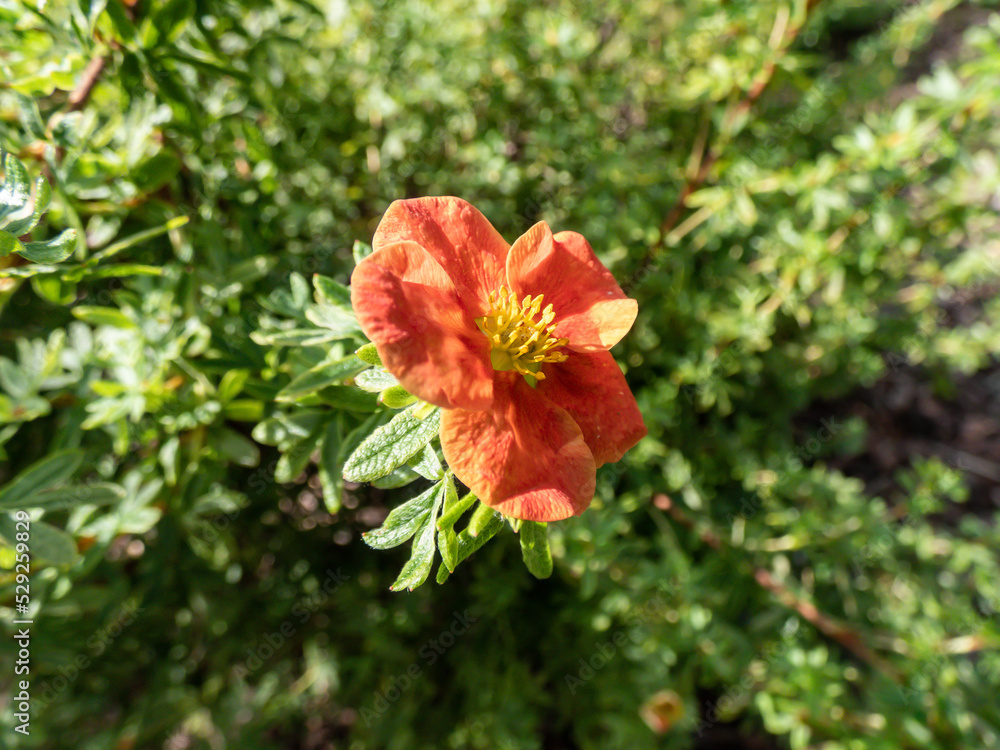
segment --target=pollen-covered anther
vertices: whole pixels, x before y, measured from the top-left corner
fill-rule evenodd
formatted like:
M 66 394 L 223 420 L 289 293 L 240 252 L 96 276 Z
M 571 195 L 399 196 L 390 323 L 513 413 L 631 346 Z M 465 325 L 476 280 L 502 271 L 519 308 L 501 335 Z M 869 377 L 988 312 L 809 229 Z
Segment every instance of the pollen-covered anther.
M 567 360 L 567 354 L 556 350 L 568 344 L 568 339 L 554 337 L 555 315 L 551 303 L 542 309 L 543 295 L 527 296 L 519 301 L 515 293 L 502 286 L 498 291 L 491 292 L 489 296 L 490 311 L 485 316 L 475 319 L 478 328 L 491 342 L 491 362 L 494 370 L 514 370 L 531 381 L 545 379 L 541 369 L 543 363 L 557 363 Z

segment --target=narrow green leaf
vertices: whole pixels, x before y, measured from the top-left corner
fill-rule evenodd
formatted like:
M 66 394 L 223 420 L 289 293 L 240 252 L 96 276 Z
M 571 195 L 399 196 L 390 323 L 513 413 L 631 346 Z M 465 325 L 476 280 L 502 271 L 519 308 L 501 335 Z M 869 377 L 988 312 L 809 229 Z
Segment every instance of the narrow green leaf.
M 548 578 L 552 574 L 553 565 L 547 532 L 547 524 L 543 522 L 523 521 L 520 528 L 519 534 L 523 560 L 530 573 L 538 579 Z
M 390 473 L 371 482 L 371 486 L 381 489 L 394 489 L 408 485 L 422 477 L 405 464 L 402 464 L 391 471 Z
M 71 309 L 71 313 L 78 319 L 95 326 L 106 325 L 123 329 L 137 329 L 137 324 L 116 308 L 95 306 L 77 306 Z
M 274 331 L 255 331 L 250 334 L 251 341 L 264 346 L 270 345 L 277 346 L 315 346 L 335 341 L 344 337 L 333 331 L 316 328 L 297 328 Z
M 439 528 L 452 527 L 467 510 L 478 500 L 474 493 L 470 492 L 461 499 L 453 503 L 446 504 L 444 511 L 438 522 Z
M 473 513 L 466 531 L 472 537 L 477 537 L 488 524 L 496 517 L 500 515 L 497 511 L 482 503 Z
M 401 545 L 413 536 L 424 523 L 442 488 L 441 483 L 438 483 L 416 497 L 395 508 L 386 518 L 380 528 L 362 534 L 362 538 L 370 547 L 381 550 L 388 549 Z
M 189 222 L 188 216 L 178 216 L 157 227 L 134 234 L 110 245 L 94 255 L 87 262 L 87 266 L 94 265 L 129 248 L 183 226 Z
M 56 237 L 45 241 L 29 242 L 24 244 L 23 249 L 19 251 L 21 256 L 37 263 L 59 263 L 69 257 L 76 249 L 76 229 L 67 229 Z
M 0 508 L 11 509 L 30 508 L 33 495 L 54 486 L 67 479 L 77 470 L 82 461 L 82 452 L 78 450 L 68 450 L 53 454 L 35 463 L 19 474 L 0 491 Z
M 435 522 L 443 500 L 444 492 L 439 490 L 435 496 L 434 503 L 422 527 L 417 533 L 410 558 L 402 570 L 399 576 L 390 589 L 396 591 L 407 589 L 412 590 L 423 583 L 427 578 L 432 567 L 435 549 L 436 531 L 436 526 Z
M 318 470 L 325 506 L 329 513 L 334 514 L 340 510 L 342 499 L 342 482 L 337 464 L 337 459 L 340 448 L 343 417 L 339 416 L 326 424 L 320 446 L 320 456 Z
M 438 547 L 442 557 L 443 564 L 449 572 L 453 572 L 458 563 L 458 537 L 452 526 L 438 529 Z
M 435 409 L 432 413 L 422 420 L 415 418 L 412 407 L 398 414 L 386 425 L 373 432 L 358 448 L 345 464 L 343 472 L 346 479 L 357 482 L 370 482 L 391 472 L 394 468 L 412 457 L 438 433 L 441 417 L 439 409 Z
M 117 485 L 101 483 L 99 484 L 73 486 L 44 491 L 32 496 L 27 507 L 48 511 L 70 509 L 85 505 L 103 506 L 123 501 L 126 496 L 124 490 Z M 4 510 L 11 509 L 0 506 Z
M 0 278 L 30 278 L 42 274 L 54 274 L 62 272 L 66 268 L 65 266 L 42 264 L 33 264 L 35 265 L 13 267 L 0 269 Z M 6 238 L 12 237 L 1 231 L 0 232 L 0 257 L 5 256 Z M 22 247 L 20 243 L 15 239 L 18 247 Z
M 78 557 L 75 541 L 70 534 L 49 524 L 37 520 L 30 522 L 30 543 L 31 555 L 34 560 L 41 560 L 56 565 L 68 565 L 73 563 Z M 17 530 L 16 521 L 8 514 L 0 514 L 0 535 L 11 544 L 15 543 Z
M 154 276 L 158 276 L 163 274 L 163 270 L 161 267 L 132 263 L 117 263 L 88 269 L 84 277 L 88 279 L 95 279 L 114 278 L 139 275 Z
M 325 361 L 296 377 L 276 395 L 275 400 L 279 402 L 293 401 L 305 395 L 311 395 L 324 388 L 331 385 L 341 383 L 346 379 L 354 376 L 365 369 L 365 365 L 352 356 L 332 361 Z
M 333 385 L 322 389 L 318 395 L 321 401 L 339 410 L 362 412 L 374 412 L 377 407 L 377 398 L 372 394 L 368 394 L 350 386 Z
M 458 547 L 457 558 L 455 562 L 456 567 L 484 545 L 504 527 L 503 517 L 499 514 L 495 514 L 476 537 L 471 536 L 466 529 L 458 535 Z M 441 565 L 438 570 L 436 579 L 438 583 L 443 583 L 449 576 L 451 572 L 445 565 Z

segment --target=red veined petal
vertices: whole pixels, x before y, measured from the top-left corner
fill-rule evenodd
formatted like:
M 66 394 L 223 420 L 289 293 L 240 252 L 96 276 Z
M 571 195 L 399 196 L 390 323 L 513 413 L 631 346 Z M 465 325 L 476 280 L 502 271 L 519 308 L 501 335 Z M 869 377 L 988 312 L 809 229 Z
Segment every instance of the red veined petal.
M 544 294 L 544 304 L 552 304 L 555 315 L 555 336 L 569 339 L 569 349 L 582 352 L 607 351 L 631 329 L 637 313 L 637 302 L 626 297 L 612 275 L 598 259 L 583 236 L 574 232 L 563 232 L 553 235 L 546 223 L 540 222 L 515 241 L 507 257 L 507 279 L 518 296 Z
M 412 241 L 382 247 L 360 263 L 353 272 L 351 282 L 351 301 L 362 329 L 376 347 L 384 365 L 409 392 L 426 401 L 445 408 L 487 409 L 492 401 L 493 371 L 490 363 L 488 341 L 478 329 L 448 274 L 423 247 Z
M 564 362 L 544 366 L 545 378 L 537 383 L 537 392 L 567 411 L 580 428 L 597 466 L 617 461 L 647 433 L 639 408 L 619 367 L 611 354 L 607 352 L 586 353 L 572 352 Z
M 596 469 L 593 458 L 580 429 L 567 412 L 529 387 L 519 375 L 499 372 L 494 383 L 494 407 L 485 411 L 448 410 L 443 413 L 440 433 L 443 452 L 456 477 L 468 486 L 487 505 L 511 517 L 535 521 L 557 521 L 582 513 L 592 501 L 595 489 Z
M 377 227 L 373 240 L 373 248 L 377 250 L 400 241 L 412 241 L 422 246 L 441 266 L 452 280 L 458 292 L 476 318 L 488 312 L 488 295 L 505 282 L 505 266 L 509 245 L 483 215 L 469 203 L 456 197 L 429 197 L 396 201 L 391 204 Z

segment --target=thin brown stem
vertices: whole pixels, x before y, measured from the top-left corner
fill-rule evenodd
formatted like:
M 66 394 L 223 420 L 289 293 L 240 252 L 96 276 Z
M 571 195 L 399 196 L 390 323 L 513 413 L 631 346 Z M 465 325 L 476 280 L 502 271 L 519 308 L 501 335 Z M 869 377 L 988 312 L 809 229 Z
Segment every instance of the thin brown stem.
M 103 56 L 96 56 L 90 62 L 84 71 L 78 85 L 70 94 L 68 99 L 69 105 L 69 111 L 78 111 L 85 106 L 107 63 L 107 58 Z
M 753 564 L 753 576 L 756 583 L 769 592 L 784 606 L 794 611 L 827 637 L 835 641 L 863 661 L 899 684 L 904 679 L 897 668 L 870 648 L 859 633 L 843 623 L 819 610 L 814 603 L 795 593 L 777 579 L 768 571 Z M 654 498 L 654 506 L 666 510 L 675 522 L 695 532 L 704 544 L 719 552 L 728 549 L 719 536 L 709 529 L 698 527 L 677 504 L 661 493 Z
M 806 5 L 804 17 L 800 23 L 789 25 L 789 14 L 787 9 L 779 11 L 768 45 L 775 51 L 765 63 L 760 73 L 742 98 L 729 108 L 724 119 L 720 143 L 713 144 L 702 157 L 700 165 L 685 182 L 674 205 L 666 215 L 660 226 L 659 237 L 648 250 L 625 287 L 631 287 L 642 278 L 666 245 L 666 239 L 678 224 L 688 208 L 687 199 L 705 183 L 714 165 L 722 153 L 722 148 L 732 134 L 733 126 L 746 116 L 771 83 L 779 60 L 786 55 L 812 12 L 823 0 L 809 0 Z

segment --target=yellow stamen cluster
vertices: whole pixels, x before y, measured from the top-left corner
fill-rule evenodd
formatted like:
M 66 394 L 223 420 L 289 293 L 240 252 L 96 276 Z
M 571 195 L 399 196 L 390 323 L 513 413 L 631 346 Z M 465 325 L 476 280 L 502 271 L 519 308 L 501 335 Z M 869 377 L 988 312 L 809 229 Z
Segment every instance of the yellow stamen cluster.
M 494 369 L 503 371 L 514 370 L 525 377 L 530 385 L 546 376 L 540 371 L 543 363 L 555 363 L 567 360 L 566 353 L 553 350 L 568 344 L 567 338 L 553 338 L 555 314 L 551 304 L 542 309 L 543 294 L 533 298 L 529 295 L 519 302 L 515 293 L 502 286 L 497 292 L 491 292 L 489 297 L 490 313 L 474 320 L 491 344 L 491 362 Z

